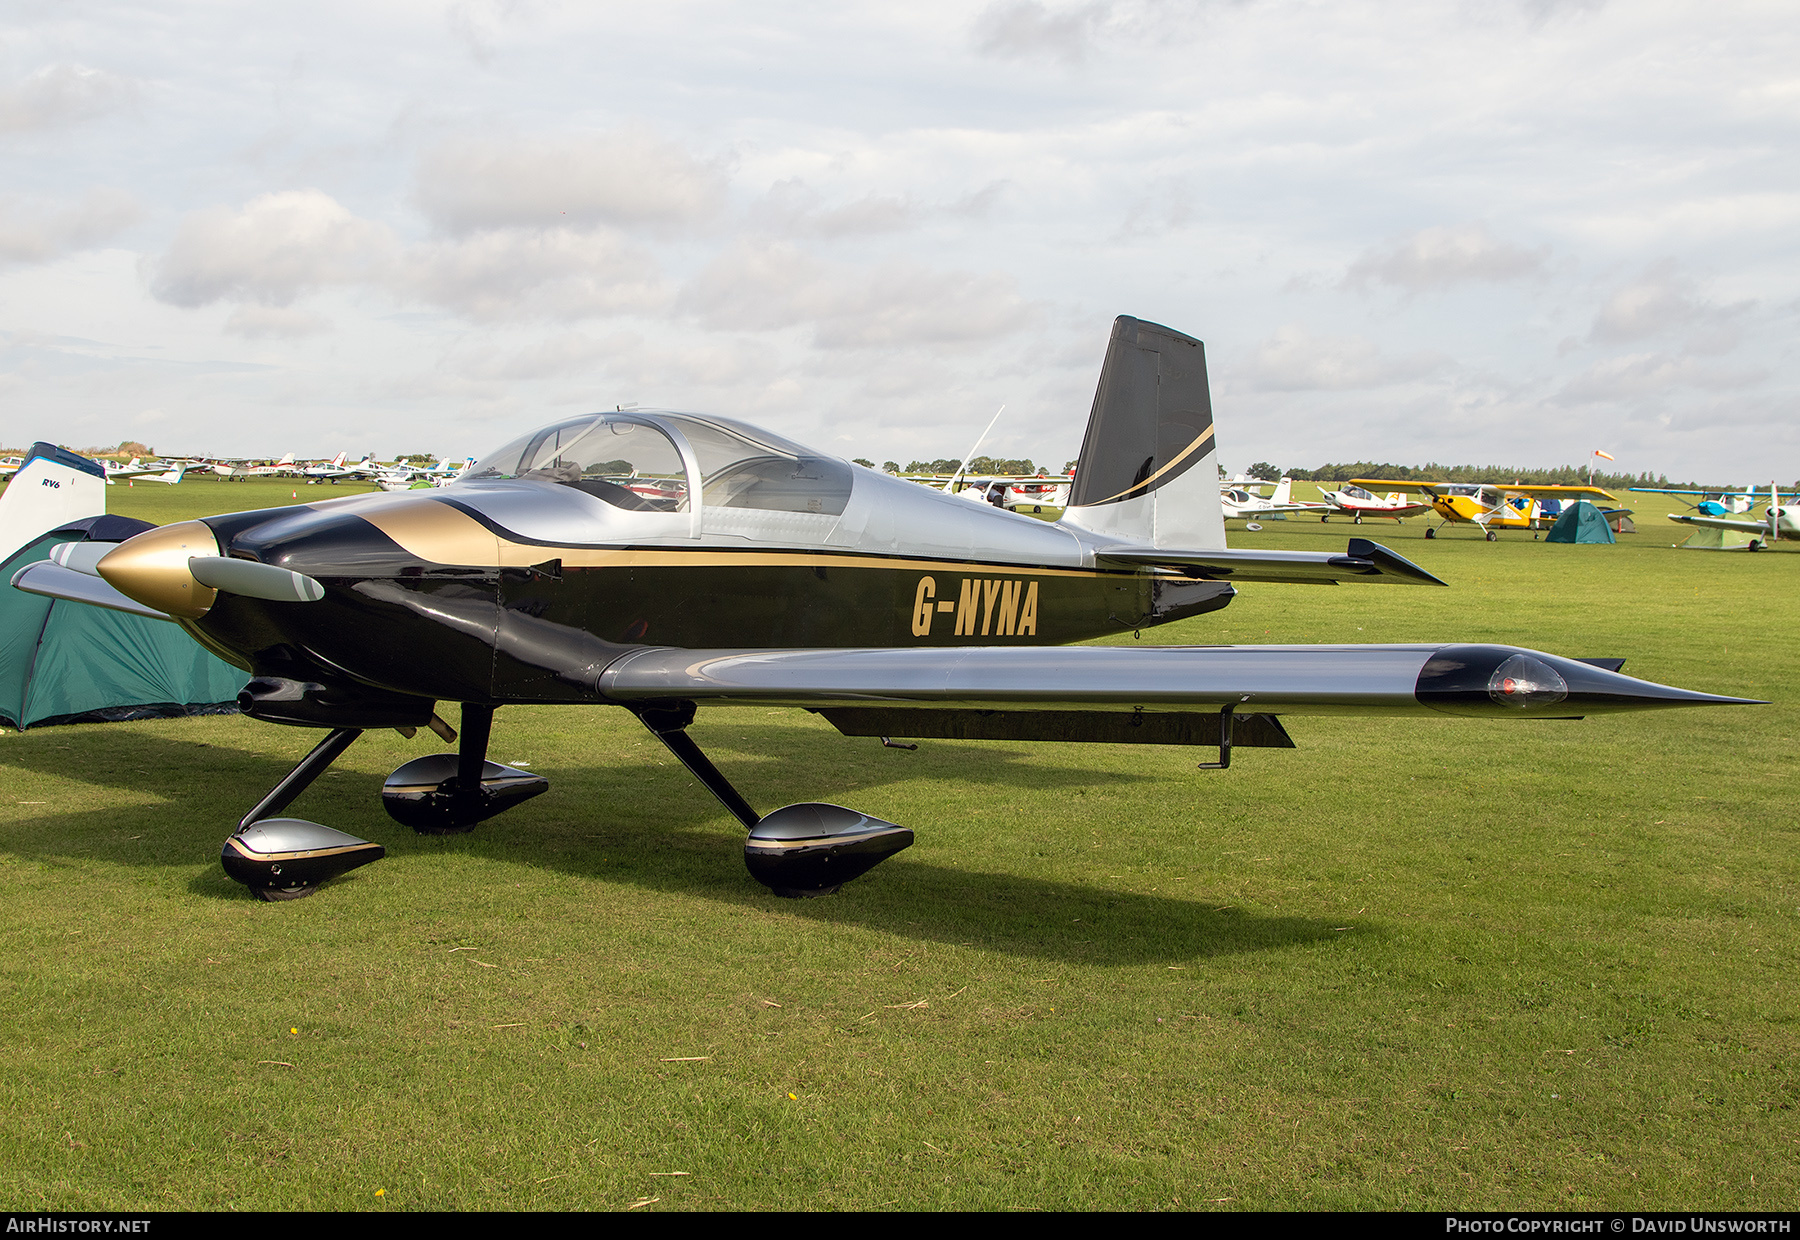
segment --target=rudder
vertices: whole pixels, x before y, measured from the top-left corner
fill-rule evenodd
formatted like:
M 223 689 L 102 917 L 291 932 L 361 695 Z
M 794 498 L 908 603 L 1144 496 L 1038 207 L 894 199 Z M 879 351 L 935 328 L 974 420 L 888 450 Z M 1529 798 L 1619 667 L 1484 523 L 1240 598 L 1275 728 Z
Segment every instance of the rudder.
M 1205 550 L 1225 547 L 1212 414 L 1203 343 L 1164 326 L 1121 315 L 1114 323 L 1064 522 L 1135 545 Z

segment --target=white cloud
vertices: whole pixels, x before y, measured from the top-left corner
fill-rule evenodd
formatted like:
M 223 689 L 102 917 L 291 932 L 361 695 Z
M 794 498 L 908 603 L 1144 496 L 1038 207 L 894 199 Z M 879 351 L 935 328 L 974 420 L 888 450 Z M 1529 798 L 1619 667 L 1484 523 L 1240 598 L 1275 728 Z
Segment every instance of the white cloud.
M 1007 335 L 1029 324 L 1036 313 L 1007 274 L 936 270 L 911 261 L 892 261 L 865 268 L 827 264 L 786 243 L 742 242 L 713 261 L 682 293 L 680 304 L 708 327 L 762 332 L 810 323 L 817 346 L 830 349 L 979 343 Z
M 830 238 L 898 231 L 916 226 L 928 212 L 910 198 L 870 193 L 850 203 L 827 207 L 821 194 L 799 178 L 787 178 L 773 185 L 763 199 L 751 206 L 747 218 L 754 225 L 772 232 L 791 235 L 811 235 Z
M 1370 248 L 1349 267 L 1343 282 L 1346 287 L 1359 289 L 1383 283 L 1413 293 L 1442 291 L 1461 283 L 1508 281 L 1542 272 L 1549 254 L 1548 246 L 1529 249 L 1504 242 L 1493 236 L 1483 224 L 1459 226 L 1440 226 L 1420 230 L 1385 246 Z
M 320 316 L 293 308 L 257 305 L 237 306 L 220 329 L 227 334 L 252 339 L 270 338 L 293 339 L 332 331 L 331 323 Z
M 1420 353 L 1402 357 L 1384 357 L 1376 344 L 1360 336 L 1313 336 L 1297 325 L 1286 325 L 1256 347 L 1247 375 L 1253 388 L 1275 391 L 1344 390 L 1382 387 L 1421 378 L 1441 369 L 1447 360 L 1436 353 Z
M 1700 388 L 1709 390 L 1746 387 L 1766 379 L 1766 373 L 1751 368 L 1723 369 L 1706 365 L 1693 358 L 1659 353 L 1640 353 L 1604 359 L 1570 381 L 1554 396 L 1555 403 L 1567 405 L 1644 399 L 1663 395 L 1679 388 Z
M 133 80 L 98 69 L 72 64 L 54 64 L 39 69 L 13 87 L 0 89 L 0 132 L 19 132 L 46 129 L 94 117 L 128 102 L 136 91 Z
M 0 197 L 0 264 L 42 262 L 68 252 L 96 246 L 137 220 L 143 212 L 136 199 L 121 191 L 97 187 L 75 202 L 50 203 Z
M 976 49 L 983 54 L 1008 59 L 1049 58 L 1070 66 L 1081 64 L 1091 53 L 1096 34 L 1107 18 L 1109 6 L 1099 2 L 1054 9 L 1036 0 L 995 0 L 976 17 L 972 32 Z
M 459 240 L 427 244 L 409 251 L 395 269 L 392 287 L 402 295 L 427 301 L 479 320 L 561 317 L 581 318 L 662 309 L 670 298 L 654 258 L 611 230 L 530 229 L 491 229 Z
M 183 220 L 169 249 L 154 263 L 151 290 L 161 300 L 183 307 L 198 307 L 224 298 L 285 307 L 305 291 L 327 285 L 368 281 L 392 255 L 395 240 L 384 226 L 359 218 L 323 192 L 311 189 L 264 194 L 237 210 L 221 206 L 192 213 Z
M 1037 0 L 994 0 L 977 16 L 970 32 L 977 52 L 985 55 L 1015 60 L 1050 59 L 1070 68 L 1083 64 L 1107 42 L 1131 41 L 1152 46 L 1167 46 L 1191 39 L 1199 18 L 1208 10 L 1224 6 L 1187 0 L 1089 0 L 1085 3 L 1052 6 Z
M 1589 339 L 1604 344 L 1638 341 L 1673 329 L 1711 325 L 1751 307 L 1748 301 L 1724 308 L 1699 297 L 1696 281 L 1681 271 L 1673 259 L 1663 259 L 1649 266 L 1640 277 L 1614 291 L 1596 312 Z
M 414 197 L 421 210 L 439 227 L 455 235 L 502 227 L 557 229 L 609 225 L 618 227 L 689 225 L 713 218 L 723 208 L 726 180 L 719 166 L 697 159 L 673 143 L 641 130 L 615 130 L 562 137 L 489 136 L 443 143 L 422 157 L 416 173 Z

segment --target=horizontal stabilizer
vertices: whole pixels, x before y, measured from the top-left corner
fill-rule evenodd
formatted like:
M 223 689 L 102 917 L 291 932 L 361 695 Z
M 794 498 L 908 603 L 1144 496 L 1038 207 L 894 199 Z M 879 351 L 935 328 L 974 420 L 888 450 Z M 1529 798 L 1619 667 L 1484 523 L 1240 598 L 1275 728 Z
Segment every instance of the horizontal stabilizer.
M 1350 582 L 1443 585 L 1447 584 L 1412 562 L 1371 540 L 1352 538 L 1345 554 L 1243 549 L 1189 551 L 1139 547 L 1107 547 L 1096 552 L 1098 561 L 1140 566 L 1161 567 L 1182 571 L 1191 577 L 1214 580 L 1328 584 Z
M 98 576 L 68 568 L 47 559 L 26 565 L 12 576 L 11 584 L 16 588 L 33 594 L 106 608 L 159 620 L 172 621 L 172 617 L 129 598 Z M 116 544 L 98 544 L 109 550 Z

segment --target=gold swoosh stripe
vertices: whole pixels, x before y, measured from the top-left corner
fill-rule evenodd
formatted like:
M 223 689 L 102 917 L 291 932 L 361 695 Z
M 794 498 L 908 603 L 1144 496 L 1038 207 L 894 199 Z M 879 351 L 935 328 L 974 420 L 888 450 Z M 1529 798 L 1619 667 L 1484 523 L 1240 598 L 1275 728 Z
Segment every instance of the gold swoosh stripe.
M 1210 425 L 1179 454 L 1163 467 L 1145 479 L 1112 496 L 1093 502 L 1098 505 L 1111 502 L 1141 489 L 1147 490 L 1160 478 L 1178 465 L 1198 448 L 1211 439 L 1214 433 L 1214 426 Z
M 468 514 L 431 498 L 416 503 L 386 505 L 356 514 L 414 556 L 434 563 L 478 567 L 525 567 L 558 557 L 566 568 L 732 567 L 871 568 L 900 571 L 962 573 L 981 572 L 1019 576 L 1092 578 L 1120 575 L 1112 572 L 975 561 L 929 560 L 820 551 L 729 552 L 706 548 L 570 548 L 520 543 L 498 536 Z

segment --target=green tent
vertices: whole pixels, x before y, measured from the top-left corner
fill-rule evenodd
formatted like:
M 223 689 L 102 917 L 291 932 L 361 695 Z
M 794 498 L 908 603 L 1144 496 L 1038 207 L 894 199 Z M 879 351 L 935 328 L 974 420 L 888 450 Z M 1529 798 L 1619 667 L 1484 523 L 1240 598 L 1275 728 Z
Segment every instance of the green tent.
M 23 730 L 40 724 L 103 721 L 236 710 L 235 697 L 250 676 L 207 652 L 175 623 L 27 593 L 5 584 L 25 565 L 46 558 L 57 543 L 86 540 L 92 532 L 111 542 L 126 534 L 107 523 L 127 524 L 121 517 L 89 518 L 44 534 L 25 544 L 0 565 L 0 721 Z
M 1606 518 L 1594 504 L 1585 500 L 1578 500 L 1567 506 L 1546 535 L 1545 541 L 1555 543 L 1614 544 L 1616 540 Z

